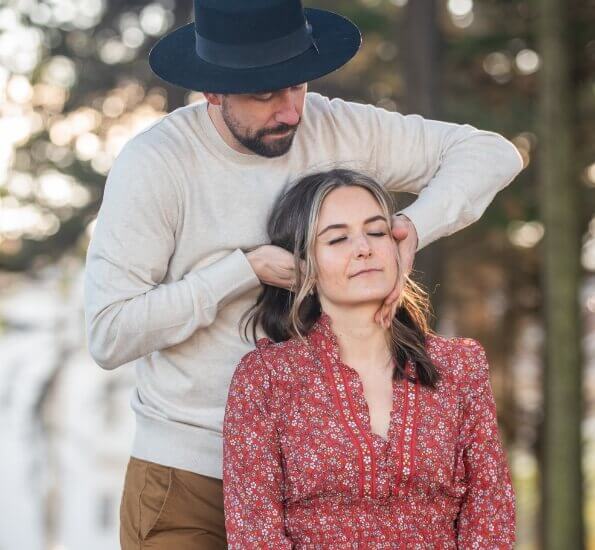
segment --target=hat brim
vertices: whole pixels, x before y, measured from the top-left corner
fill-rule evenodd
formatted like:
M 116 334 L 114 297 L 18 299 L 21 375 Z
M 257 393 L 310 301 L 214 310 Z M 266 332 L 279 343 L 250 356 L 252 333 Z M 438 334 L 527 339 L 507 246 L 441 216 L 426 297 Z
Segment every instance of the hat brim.
M 195 51 L 194 23 L 188 24 L 163 37 L 151 50 L 149 56 L 149 64 L 154 73 L 166 82 L 192 90 L 217 93 L 250 93 L 280 89 L 316 79 L 332 72 L 347 63 L 357 52 L 361 44 L 361 35 L 359 29 L 347 18 L 329 11 L 311 8 L 304 8 L 305 15 L 312 28 L 318 51 L 313 46 L 301 54 L 285 61 L 268 66 L 243 69 L 227 68 L 209 63 L 199 58 Z

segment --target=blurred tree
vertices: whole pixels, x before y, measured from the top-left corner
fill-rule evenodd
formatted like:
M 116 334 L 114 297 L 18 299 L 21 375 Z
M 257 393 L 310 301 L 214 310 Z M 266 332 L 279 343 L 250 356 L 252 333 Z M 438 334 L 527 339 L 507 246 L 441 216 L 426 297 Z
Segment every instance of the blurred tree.
M 515 183 L 497 195 L 481 221 L 447 239 L 429 246 L 415 267 L 428 273 L 444 261 L 444 274 L 428 278 L 430 291 L 434 280 L 441 280 L 445 291 L 440 313 L 443 330 L 476 338 L 486 345 L 505 438 L 529 453 L 539 444 L 536 430 L 542 404 L 539 398 L 524 393 L 530 382 L 512 361 L 526 326 L 540 323 L 547 313 L 538 280 L 543 261 L 539 253 L 546 220 L 540 217 L 534 155 L 542 145 L 534 124 L 542 60 L 536 46 L 536 21 L 542 0 L 435 0 L 436 18 L 422 16 L 431 0 L 305 0 L 305 4 L 338 12 L 358 23 L 364 36 L 362 51 L 341 70 L 310 84 L 312 90 L 403 112 L 415 112 L 499 132 L 514 141 L 527 165 Z M 0 3 L 0 270 L 31 271 L 73 252 L 83 258 L 110 164 L 127 139 L 167 112 L 201 96 L 169 85 L 153 76 L 146 61 L 149 48 L 163 33 L 190 20 L 192 3 L 173 0 L 5 0 Z M 579 235 L 584 233 L 582 264 L 595 271 L 595 222 L 586 230 L 595 210 L 595 3 L 579 2 L 571 29 L 575 44 L 573 137 L 575 168 L 582 184 L 575 216 Z M 438 71 L 431 53 L 437 49 L 440 56 Z M 423 82 L 412 73 L 416 62 Z M 516 392 L 518 399 L 514 407 L 511 401 Z
M 582 363 L 579 296 L 580 282 L 580 237 L 577 213 L 580 200 L 575 155 L 575 119 L 576 73 L 574 69 L 574 46 L 571 22 L 577 14 L 565 0 L 541 0 L 537 27 L 539 49 L 543 62 L 540 78 L 540 98 L 538 112 L 540 203 L 541 217 L 545 227 L 543 250 L 543 283 L 546 320 L 544 395 L 545 408 L 543 458 L 543 549 L 550 550 L 565 548 L 584 549 L 582 489 L 583 484 L 581 443 L 582 401 L 581 367 Z
M 442 119 L 439 92 L 442 86 L 441 32 L 438 23 L 439 13 L 437 0 L 419 0 L 407 4 L 399 42 L 404 53 L 404 62 L 403 73 L 406 84 L 405 105 L 408 112 L 418 114 L 430 119 Z M 434 312 L 440 317 L 442 293 L 441 283 L 444 275 L 444 241 L 440 241 L 423 250 L 417 255 L 415 263 L 415 277 L 430 293 Z
M 104 0 L 82 0 L 76 3 L 66 0 L 21 2 L 17 0 L 8 0 L 0 11 L 0 27 L 4 31 L 0 73 L 3 93 L 9 101 L 0 109 L 4 116 L 3 141 L 0 145 L 0 159 L 8 159 L 6 173 L 0 173 L 0 269 L 16 271 L 32 269 L 52 262 L 75 247 L 94 217 L 101 202 L 105 177 L 113 159 L 127 139 L 164 114 L 169 104 L 179 106 L 186 102 L 189 91 L 176 88 L 165 90 L 161 81 L 152 74 L 147 63 L 148 50 L 154 41 L 172 27 L 186 23 L 191 16 L 192 3 L 166 0 L 151 2 L 137 0 L 124 3 Z

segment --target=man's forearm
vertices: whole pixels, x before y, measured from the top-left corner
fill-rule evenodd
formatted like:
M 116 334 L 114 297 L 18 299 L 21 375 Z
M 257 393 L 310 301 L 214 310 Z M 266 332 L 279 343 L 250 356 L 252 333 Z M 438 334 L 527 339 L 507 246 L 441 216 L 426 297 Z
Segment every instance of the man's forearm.
M 242 252 L 238 250 L 211 265 L 190 272 L 180 281 L 159 284 L 145 291 L 139 287 L 135 294 L 134 286 L 139 284 L 128 277 L 125 268 L 119 269 L 90 249 L 85 276 L 85 310 L 89 351 L 96 362 L 104 368 L 111 369 L 155 351 L 167 348 L 186 340 L 196 330 L 210 325 L 215 320 L 219 306 L 258 285 L 259 281 Z
M 466 227 L 480 218 L 494 198 L 496 194 L 510 183 L 523 168 L 522 159 L 513 144 L 498 134 L 476 130 L 469 130 L 469 126 L 461 126 L 460 139 L 456 141 L 448 148 L 436 173 L 427 185 L 420 190 L 416 201 L 400 212 L 408 217 L 416 228 L 419 240 L 418 250 L 441 237 L 449 235 Z

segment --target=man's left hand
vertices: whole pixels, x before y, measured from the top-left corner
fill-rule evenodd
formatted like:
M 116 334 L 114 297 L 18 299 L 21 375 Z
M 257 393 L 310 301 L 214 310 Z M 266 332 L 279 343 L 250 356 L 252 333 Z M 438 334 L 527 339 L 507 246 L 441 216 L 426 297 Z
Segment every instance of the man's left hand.
M 392 234 L 397 243 L 400 260 L 400 269 L 404 270 L 407 276 L 410 274 L 418 244 L 418 238 L 416 228 L 410 219 L 405 214 L 397 214 L 392 216 Z M 393 290 L 385 299 L 382 305 L 375 315 L 375 321 L 380 324 L 385 328 L 389 328 L 396 311 L 398 304 L 398 298 L 403 290 L 404 282 L 404 278 L 399 275 L 397 284 Z

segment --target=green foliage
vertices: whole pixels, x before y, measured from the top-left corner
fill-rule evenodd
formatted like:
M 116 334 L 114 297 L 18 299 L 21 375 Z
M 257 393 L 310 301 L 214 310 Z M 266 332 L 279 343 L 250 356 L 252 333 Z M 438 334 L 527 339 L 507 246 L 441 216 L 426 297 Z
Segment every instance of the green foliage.
M 58 231 L 52 234 L 0 233 L 0 269 L 24 270 L 36 264 L 35 258 L 55 258 L 74 244 L 72 226 L 79 221 L 78 234 L 83 235 L 88 216 L 80 213 L 98 210 L 107 168 L 116 148 L 113 144 L 120 124 L 120 141 L 138 130 L 132 120 L 152 105 L 147 121 L 189 100 L 186 91 L 167 85 L 152 75 L 147 64 L 148 51 L 159 35 L 190 20 L 190 3 L 164 0 L 150 4 L 144 1 L 117 2 L 109 0 L 87 28 L 78 28 L 75 19 L 58 22 L 50 20 L 42 24 L 16 0 L 7 4 L 23 26 L 37 28 L 44 34 L 37 66 L 23 73 L 40 96 L 37 86 L 47 84 L 47 73 L 57 55 L 71 60 L 76 81 L 62 87 L 66 99 L 53 107 L 38 103 L 27 108 L 43 117 L 43 125 L 24 142 L 15 145 L 15 155 L 7 177 L 8 182 L 15 171 L 31 174 L 35 179 L 48 170 L 56 170 L 89 191 L 88 203 L 80 206 L 57 207 L 45 202 L 35 193 L 17 198 L 20 205 L 31 205 L 42 213 L 58 220 Z M 520 52 L 534 50 L 533 21 L 538 4 L 515 0 L 474 1 L 471 24 L 449 11 L 447 2 L 437 2 L 439 27 L 442 37 L 440 77 L 441 81 L 439 118 L 500 132 L 520 146 L 531 145 L 524 152 L 530 166 L 506 192 L 498 195 L 488 214 L 480 223 L 484 228 L 505 231 L 510 219 L 507 213 L 514 211 L 521 220 L 536 219 L 533 161 L 538 143 L 515 139 L 522 133 L 535 134 L 535 100 L 539 91 L 538 70 L 522 69 L 518 63 Z M 362 50 L 345 68 L 311 84 L 311 89 L 408 113 L 403 55 L 408 45 L 403 41 L 406 6 L 400 7 L 403 2 L 385 0 L 367 1 L 308 0 L 304 5 L 332 10 L 352 19 L 361 28 L 364 38 Z M 576 68 L 578 117 L 576 123 L 579 163 L 578 176 L 595 158 L 595 42 L 592 37 L 595 15 L 585 7 L 575 16 Z M 72 115 L 83 108 L 92 108 L 102 116 L 99 126 L 90 130 L 100 141 L 99 151 L 111 149 L 102 161 L 77 153 L 76 139 L 57 144 L 52 142 L 54 122 L 65 117 L 72 125 Z M 585 186 L 583 227 L 593 209 L 593 191 Z M 118 116 L 106 116 L 106 101 L 115 103 L 124 97 L 124 105 Z M 38 0 L 30 3 L 32 10 L 45 6 L 51 13 L 51 4 Z M 0 184 L 0 197 L 14 194 L 6 183 Z M 123 91 L 130 81 L 141 88 L 128 94 Z M 158 25 L 159 13 L 163 19 L 162 29 Z M 146 14 L 153 8 L 153 19 Z M 136 92 L 143 98 L 129 97 Z

